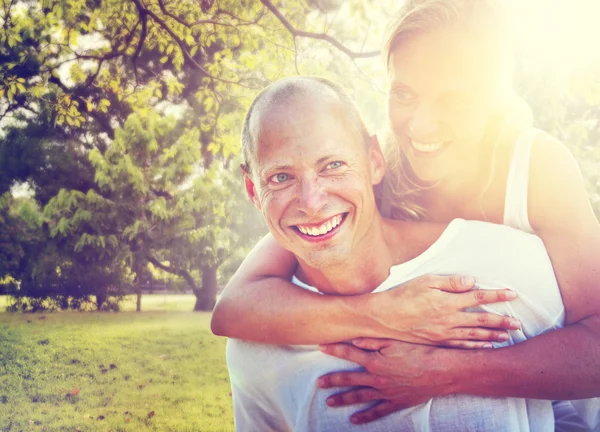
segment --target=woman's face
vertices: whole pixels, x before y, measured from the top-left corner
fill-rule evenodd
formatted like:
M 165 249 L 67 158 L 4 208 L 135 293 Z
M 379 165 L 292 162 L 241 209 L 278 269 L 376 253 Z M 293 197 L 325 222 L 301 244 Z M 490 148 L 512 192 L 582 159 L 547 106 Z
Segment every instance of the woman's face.
M 449 27 L 437 30 L 410 35 L 395 48 L 390 57 L 389 70 L 390 82 L 388 104 L 390 124 L 397 142 L 418 178 L 425 181 L 434 181 L 453 175 L 458 175 L 479 163 L 481 155 L 481 143 L 490 117 L 494 109 L 494 88 L 498 88 L 498 62 L 489 55 L 489 49 L 483 41 L 468 36 L 455 27 Z

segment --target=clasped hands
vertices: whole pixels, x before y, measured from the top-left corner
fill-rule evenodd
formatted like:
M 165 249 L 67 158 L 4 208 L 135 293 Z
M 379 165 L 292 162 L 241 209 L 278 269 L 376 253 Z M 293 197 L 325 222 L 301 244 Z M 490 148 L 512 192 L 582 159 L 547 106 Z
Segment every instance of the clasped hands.
M 367 402 L 375 402 L 369 409 L 352 414 L 350 421 L 355 424 L 367 423 L 384 417 L 396 411 L 423 403 L 434 397 L 447 395 L 453 393 L 453 382 L 449 374 L 445 373 L 443 357 L 446 351 L 433 345 L 460 348 L 491 348 L 491 341 L 505 341 L 508 337 L 505 329 L 517 329 L 521 326 L 518 320 L 488 313 L 464 313 L 465 308 L 515 299 L 517 294 L 508 290 L 472 290 L 474 283 L 473 279 L 442 276 L 422 276 L 406 283 L 396 289 L 371 295 L 373 302 L 379 302 L 373 309 L 378 311 L 377 320 L 393 339 L 361 338 L 348 343 L 321 345 L 320 349 L 326 354 L 354 362 L 364 367 L 364 371 L 349 371 L 335 372 L 319 377 L 317 384 L 320 388 L 355 387 L 329 397 L 326 402 L 331 408 Z M 405 322 L 391 322 L 394 316 Z M 395 325 L 396 333 L 392 332 Z
M 452 384 L 443 381 L 443 374 L 436 370 L 432 360 L 435 347 L 408 343 L 394 340 L 365 338 L 352 341 L 352 345 L 345 343 L 322 345 L 321 350 L 327 354 L 358 363 L 364 367 L 364 371 L 349 371 L 335 372 L 319 377 L 317 384 L 320 388 L 349 387 L 359 387 L 328 397 L 327 403 L 331 408 L 367 402 L 380 402 L 366 410 L 353 414 L 350 419 L 351 423 L 359 424 L 376 420 L 396 411 L 425 402 L 433 397 L 443 395 L 447 385 Z

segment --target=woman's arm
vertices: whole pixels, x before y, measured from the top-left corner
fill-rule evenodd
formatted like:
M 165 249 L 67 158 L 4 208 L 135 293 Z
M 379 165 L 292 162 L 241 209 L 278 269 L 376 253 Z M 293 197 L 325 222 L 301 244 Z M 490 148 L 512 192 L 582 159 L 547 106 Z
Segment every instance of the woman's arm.
M 410 342 L 471 348 L 483 346 L 484 342 L 500 340 L 502 329 L 518 328 L 518 322 L 495 314 L 462 312 L 463 308 L 509 300 L 512 292 L 505 290 L 479 292 L 469 291 L 474 285 L 473 279 L 450 276 L 424 276 L 405 283 L 400 288 L 379 293 L 354 296 L 326 296 L 303 289 L 289 282 L 296 269 L 297 261 L 293 255 L 279 246 L 271 236 L 267 235 L 257 245 L 244 261 L 224 290 L 213 312 L 211 330 L 217 335 L 275 344 L 309 344 L 328 343 L 360 337 L 374 337 L 393 338 Z
M 576 162 L 568 150 L 559 142 L 549 137 L 545 137 L 534 144 L 532 156 L 529 190 L 529 219 L 537 235 L 542 238 L 552 262 L 565 306 L 567 325 L 577 323 L 600 314 L 600 225 L 592 210 L 582 177 Z
M 300 288 L 290 281 L 297 267 L 297 261 L 294 255 L 280 246 L 269 233 L 258 243 L 243 262 L 223 291 L 213 312 L 211 323 L 213 334 L 241 339 L 276 344 L 309 344 L 324 340 L 333 341 L 343 340 L 345 335 L 362 333 L 375 334 L 368 331 L 371 325 L 358 311 L 358 297 L 345 298 L 336 296 L 325 296 Z
M 334 345 L 324 348 L 328 353 L 363 364 L 369 372 L 360 374 L 333 373 L 324 378 L 323 387 L 360 385 L 368 388 L 337 395 L 335 405 L 346 405 L 372 400 L 387 401 L 358 415 L 359 422 L 373 421 L 392 412 L 424 401 L 436 396 L 457 393 L 497 397 L 517 397 L 543 399 L 573 399 L 600 396 L 600 226 L 591 209 L 579 170 L 572 156 L 563 145 L 547 137 L 533 147 L 529 193 L 529 215 L 533 227 L 544 242 L 553 265 L 566 311 L 566 327 L 502 349 L 471 351 L 450 350 L 386 341 L 365 340 L 357 342 L 357 346 L 376 352 L 365 352 L 348 346 Z

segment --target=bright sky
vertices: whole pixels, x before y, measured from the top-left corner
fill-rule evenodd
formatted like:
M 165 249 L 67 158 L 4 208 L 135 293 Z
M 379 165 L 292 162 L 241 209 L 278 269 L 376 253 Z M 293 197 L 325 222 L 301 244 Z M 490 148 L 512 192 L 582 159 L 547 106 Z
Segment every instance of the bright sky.
M 573 72 L 577 72 L 600 64 L 600 27 L 598 23 L 600 19 L 600 0 L 507 0 L 511 5 L 511 10 L 517 24 L 516 33 L 518 49 L 529 66 L 547 72 L 567 75 Z

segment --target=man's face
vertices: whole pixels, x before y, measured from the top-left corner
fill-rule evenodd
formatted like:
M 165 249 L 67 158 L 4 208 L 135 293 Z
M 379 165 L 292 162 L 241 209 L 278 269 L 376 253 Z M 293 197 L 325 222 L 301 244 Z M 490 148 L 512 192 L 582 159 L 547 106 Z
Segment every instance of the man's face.
M 343 263 L 368 232 L 376 210 L 372 186 L 380 181 L 384 171 L 384 161 L 375 139 L 368 149 L 360 137 L 342 116 L 340 108 L 321 102 L 304 102 L 273 109 L 259 117 L 255 131 L 257 150 L 251 177 L 246 176 L 246 188 L 256 207 L 261 210 L 270 231 L 279 243 L 311 267 L 321 269 Z

